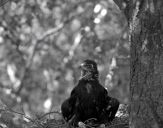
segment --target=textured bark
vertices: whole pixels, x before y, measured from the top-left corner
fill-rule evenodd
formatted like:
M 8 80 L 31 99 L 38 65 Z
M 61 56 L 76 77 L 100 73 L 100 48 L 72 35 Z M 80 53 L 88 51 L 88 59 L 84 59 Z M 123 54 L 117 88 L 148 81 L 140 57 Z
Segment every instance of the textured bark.
M 163 4 L 162 0 L 158 1 L 154 4 L 152 0 L 150 1 L 145 0 L 134 4 L 135 6 L 132 19 L 130 22 L 130 32 L 131 54 L 131 64 L 130 62 L 131 70 L 130 87 L 131 99 L 130 124 L 130 128 L 163 128 L 163 121 L 161 113 L 163 113 L 162 105 L 163 97 L 162 89 L 163 71 L 162 65 L 163 65 L 162 61 L 163 55 L 163 31 L 161 23 L 161 14 L 163 14 L 160 4 Z
M 163 0 L 130 0 L 127 6 L 128 14 L 126 18 L 129 20 L 129 41 L 131 45 L 131 49 L 130 72 L 130 128 L 163 128 L 163 7 Z M 119 6 L 123 4 L 117 4 Z M 119 0 L 114 0 L 117 1 Z

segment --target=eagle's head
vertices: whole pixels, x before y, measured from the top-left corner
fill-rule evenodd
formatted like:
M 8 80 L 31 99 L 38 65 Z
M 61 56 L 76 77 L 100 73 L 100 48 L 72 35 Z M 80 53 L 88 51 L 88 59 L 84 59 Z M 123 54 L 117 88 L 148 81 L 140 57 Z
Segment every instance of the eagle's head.
M 88 60 L 84 60 L 80 65 L 81 71 L 81 78 L 84 79 L 91 80 L 98 79 L 98 71 L 96 62 L 92 60 L 86 59 Z

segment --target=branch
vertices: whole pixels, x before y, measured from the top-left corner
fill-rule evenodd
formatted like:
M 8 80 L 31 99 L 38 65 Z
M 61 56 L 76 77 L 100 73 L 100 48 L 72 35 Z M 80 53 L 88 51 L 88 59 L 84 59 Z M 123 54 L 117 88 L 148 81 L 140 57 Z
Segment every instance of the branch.
M 113 0 L 115 3 L 119 8 L 121 11 L 123 8 L 123 4 L 125 0 Z
M 3 89 L 12 89 L 12 87 L 3 85 L 0 83 L 0 88 Z
M 130 11 L 129 6 L 129 2 L 131 1 L 127 0 L 113 0 L 114 2 L 124 14 L 129 22 L 130 12 L 129 9 Z
M 38 126 L 40 126 L 40 128 L 43 128 L 43 125 L 37 121 L 34 120 L 27 116 L 23 113 L 17 112 L 9 108 L 6 108 L 7 111 L 17 114 L 21 115 L 25 118 L 32 122 Z
M 0 7 L 4 6 L 6 3 L 10 1 L 11 0 L 1 0 L 0 3 Z
M 76 16 L 77 15 L 72 15 L 72 16 L 61 23 L 55 28 L 50 29 L 45 32 L 41 37 L 34 40 L 33 41 L 33 45 L 32 52 L 28 58 L 27 63 L 25 67 L 24 72 L 20 81 L 20 85 L 18 89 L 15 93 L 17 95 L 19 95 L 24 86 L 23 82 L 27 73 L 28 73 L 29 69 L 32 64 L 34 55 L 35 55 L 38 44 L 45 40 L 45 39 L 51 35 L 55 35 L 64 28 L 65 24 L 66 25 L 76 17 Z M 78 16 L 82 15 L 80 14 L 78 15 L 77 16 Z
M 55 34 L 59 32 L 59 29 L 60 31 L 63 27 L 63 23 L 61 24 L 56 28 L 51 29 L 45 32 L 42 37 L 38 39 L 34 39 L 33 42 L 32 52 L 29 56 L 25 67 L 24 72 L 20 81 L 20 85 L 17 91 L 16 90 L 16 95 L 19 95 L 21 91 L 24 86 L 23 82 L 27 73 L 28 73 L 30 67 L 31 67 L 33 60 L 33 59 L 35 55 L 38 44 L 44 40 L 44 39 L 53 34 Z
M 53 111 L 46 113 L 43 115 L 37 118 L 39 119 L 39 120 L 49 115 L 54 114 L 60 114 L 61 116 L 61 113 L 57 111 Z
M 39 42 L 43 41 L 43 40 L 51 35 L 55 35 L 63 28 L 65 24 L 63 23 L 62 23 L 58 25 L 58 27 L 47 30 L 42 36 L 43 37 L 39 38 L 37 42 Z

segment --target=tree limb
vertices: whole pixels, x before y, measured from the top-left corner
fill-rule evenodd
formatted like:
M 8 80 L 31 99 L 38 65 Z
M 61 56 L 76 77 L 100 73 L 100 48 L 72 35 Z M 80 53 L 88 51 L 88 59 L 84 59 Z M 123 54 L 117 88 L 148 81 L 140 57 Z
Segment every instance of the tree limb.
M 23 82 L 27 73 L 28 73 L 30 67 L 31 67 L 34 56 L 35 55 L 38 44 L 45 40 L 45 39 L 51 35 L 56 35 L 59 31 L 63 29 L 65 25 L 66 25 L 76 17 L 76 16 L 77 15 L 72 15 L 72 16 L 61 23 L 56 27 L 48 30 L 39 38 L 34 39 L 33 41 L 33 45 L 32 52 L 28 58 L 24 71 L 23 75 L 22 76 L 20 81 L 20 85 L 16 92 L 13 92 L 17 95 L 19 95 L 24 86 Z M 78 15 L 77 16 L 78 16 L 82 15 L 80 14 Z
M 129 22 L 130 12 L 129 7 L 130 3 L 129 5 L 130 1 L 128 0 L 113 0 L 114 2 L 124 14 Z
M 35 55 L 38 44 L 44 40 L 45 38 L 50 37 L 48 36 L 55 34 L 53 35 L 57 34 L 63 27 L 64 25 L 62 22 L 59 26 L 58 24 L 58 27 L 51 29 L 46 31 L 41 38 L 35 39 L 33 40 L 33 44 L 32 51 L 28 58 L 24 71 L 23 75 L 22 76 L 20 81 L 20 85 L 18 89 L 15 94 L 18 95 L 19 95 L 21 91 L 24 86 L 23 82 L 27 73 L 28 73 L 30 67 L 31 67 L 33 60 L 33 59 Z

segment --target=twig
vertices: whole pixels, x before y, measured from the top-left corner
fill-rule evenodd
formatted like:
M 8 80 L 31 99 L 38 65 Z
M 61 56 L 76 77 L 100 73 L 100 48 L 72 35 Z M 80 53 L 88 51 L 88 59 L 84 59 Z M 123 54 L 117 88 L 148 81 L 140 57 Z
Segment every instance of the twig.
M 120 123 L 118 124 L 114 124 L 107 127 L 109 128 L 114 127 L 120 125 L 126 125 L 126 123 Z
M 61 113 L 57 111 L 54 111 L 46 113 L 45 114 L 37 118 L 39 119 L 39 120 L 45 117 L 46 116 L 54 113 L 61 114 Z
M 64 23 L 62 23 L 58 25 L 58 27 L 47 30 L 42 36 L 42 37 L 39 38 L 37 42 L 43 41 L 44 39 L 51 35 L 54 35 L 64 27 Z
M 24 114 L 19 112 L 17 112 L 9 108 L 7 108 L 4 110 L 11 112 L 21 115 L 25 118 L 32 122 L 38 126 L 41 126 L 39 127 L 43 128 L 43 124 L 42 126 L 39 122 L 37 122 Z
M 24 72 L 20 81 L 20 85 L 17 91 L 16 90 L 16 95 L 19 95 L 21 91 L 24 86 L 23 82 L 25 78 L 26 74 L 27 73 L 29 69 L 32 64 L 34 56 L 35 56 L 36 50 L 37 47 L 39 43 L 43 41 L 44 39 L 53 34 L 55 34 L 60 30 L 62 29 L 64 25 L 63 24 L 62 22 L 57 28 L 54 28 L 49 30 L 44 33 L 42 37 L 37 39 L 33 40 L 33 45 L 32 52 L 29 57 L 27 61 L 27 63 L 25 67 Z
M 12 89 L 12 87 L 8 86 L 3 86 L 5 85 L 0 84 L 0 88 L 5 89 Z
M 128 21 L 129 19 L 129 12 L 130 14 L 129 9 L 129 0 L 113 0 L 115 3 L 119 8 L 123 13 L 124 11 L 124 13 L 126 17 Z
M 59 25 L 55 28 L 50 29 L 45 32 L 42 37 L 39 38 L 34 40 L 33 45 L 32 52 L 27 61 L 26 68 L 25 66 L 24 72 L 20 81 L 20 85 L 18 89 L 15 93 L 17 95 L 19 95 L 21 91 L 24 86 L 23 82 L 25 78 L 26 74 L 27 73 L 29 69 L 32 64 L 32 61 L 36 51 L 36 49 L 38 45 L 38 44 L 51 35 L 55 35 L 56 34 L 61 30 L 62 30 L 65 25 L 69 23 L 72 19 L 76 17 L 77 16 L 76 15 L 74 15 L 72 16 L 64 21 L 64 22 Z M 78 16 L 82 15 L 80 14 L 78 15 L 77 15 Z
M 11 0 L 0 0 L 0 7 L 5 5 L 6 3 L 10 1 Z
M 98 120 L 95 118 L 91 118 L 87 120 L 83 123 L 85 123 L 92 120 Z

